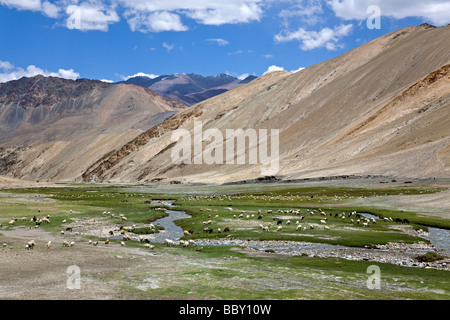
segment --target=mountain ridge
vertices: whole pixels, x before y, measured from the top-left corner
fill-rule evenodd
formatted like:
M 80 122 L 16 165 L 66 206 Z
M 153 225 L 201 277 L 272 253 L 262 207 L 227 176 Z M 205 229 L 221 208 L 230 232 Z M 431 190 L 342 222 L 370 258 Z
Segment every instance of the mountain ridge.
M 182 101 L 188 106 L 192 105 L 228 91 L 258 78 L 250 75 L 243 79 L 237 78 L 224 73 L 214 76 L 204 76 L 193 73 L 188 74 L 180 73 L 169 75 L 163 75 L 155 77 L 138 76 L 116 83 L 133 84 L 138 85 L 153 90 L 161 95 Z
M 450 139 L 449 107 L 450 101 L 450 78 L 446 67 L 450 62 L 450 33 L 450 27 L 431 28 L 427 25 L 407 28 L 393 32 L 335 58 L 307 68 L 295 74 L 284 72 L 274 72 L 261 77 L 244 86 L 202 102 L 192 107 L 199 116 L 182 118 L 185 111 L 173 116 L 179 119 L 178 127 L 192 132 L 193 121 L 203 121 L 204 129 L 213 128 L 221 130 L 239 128 L 280 128 L 280 176 L 284 179 L 312 178 L 322 176 L 358 175 L 417 176 L 450 176 L 450 150 L 448 146 Z M 222 183 L 252 179 L 259 175 L 259 165 L 222 166 L 218 165 L 199 166 L 175 165 L 171 162 L 170 154 L 173 147 L 170 130 L 160 136 L 150 138 L 137 150 L 115 159 L 113 166 L 106 169 L 102 164 L 109 161 L 107 157 L 95 164 L 83 174 L 84 181 L 95 176 L 98 181 L 124 181 L 143 182 L 176 180 L 184 182 Z M 370 117 L 392 101 L 397 101 L 387 116 L 392 122 L 381 122 L 366 132 L 355 131 L 355 136 L 344 134 Z M 427 87 L 422 86 L 436 74 L 441 74 L 440 79 Z M 416 87 L 421 89 L 407 99 L 405 93 Z M 128 168 L 126 164 L 132 160 L 135 166 Z M 420 168 L 423 163 L 428 164 L 427 170 Z M 428 135 L 429 141 L 419 139 Z M 158 126 L 164 129 L 164 122 Z

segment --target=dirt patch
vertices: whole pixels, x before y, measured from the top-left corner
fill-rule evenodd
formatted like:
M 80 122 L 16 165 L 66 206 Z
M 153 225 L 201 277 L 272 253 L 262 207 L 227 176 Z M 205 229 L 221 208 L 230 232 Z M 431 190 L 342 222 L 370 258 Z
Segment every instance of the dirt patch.
M 118 299 L 124 300 L 142 298 L 139 293 L 121 292 L 120 287 L 122 279 L 120 275 L 136 272 L 151 259 L 157 259 L 162 266 L 174 263 L 175 258 L 170 255 L 156 254 L 145 249 L 121 247 L 118 243 L 111 243 L 107 245 L 102 242 L 95 247 L 85 239 L 72 233 L 63 235 L 51 234 L 38 229 L 17 228 L 10 231 L 3 231 L 0 235 L 0 243 L 6 243 L 6 247 L 0 247 L 0 299 L 61 300 L 90 300 L 95 299 L 99 300 Z M 80 289 L 70 290 L 67 284 L 69 279 L 68 268 L 73 265 L 78 266 L 81 272 L 81 284 Z M 29 250 L 24 248 L 29 240 L 35 240 L 36 244 L 34 249 Z M 63 241 L 74 242 L 74 247 L 63 247 Z M 47 243 L 51 240 L 51 246 L 47 249 Z

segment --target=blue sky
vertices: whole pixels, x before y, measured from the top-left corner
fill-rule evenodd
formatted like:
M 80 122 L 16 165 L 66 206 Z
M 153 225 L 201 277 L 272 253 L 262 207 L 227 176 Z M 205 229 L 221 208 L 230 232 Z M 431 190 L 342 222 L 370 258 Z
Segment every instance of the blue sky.
M 334 57 L 385 34 L 409 26 L 418 25 L 425 22 L 439 26 L 450 24 L 450 1 L 440 0 L 359 0 L 183 0 L 108 0 L 0 0 L 0 82 L 41 74 L 74 79 L 79 78 L 102 79 L 116 82 L 137 74 L 159 75 L 177 73 L 198 73 L 206 76 L 227 73 L 237 77 L 249 74 L 259 76 L 268 70 L 284 69 L 290 71 L 309 66 Z M 376 5 L 380 12 L 380 28 L 368 29 L 367 21 L 374 23 L 374 11 L 367 11 L 371 5 Z

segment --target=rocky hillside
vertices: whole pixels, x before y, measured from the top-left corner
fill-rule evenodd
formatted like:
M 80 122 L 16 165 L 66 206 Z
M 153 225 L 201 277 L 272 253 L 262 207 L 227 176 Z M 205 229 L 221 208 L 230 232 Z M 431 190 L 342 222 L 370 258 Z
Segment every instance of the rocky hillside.
M 131 85 L 116 85 L 93 80 L 82 79 L 74 81 L 51 77 L 37 76 L 32 78 L 24 78 L 6 83 L 0 84 L 0 174 L 10 175 L 14 177 L 36 179 L 40 178 L 69 180 L 76 179 L 82 173 L 84 168 L 100 157 L 161 122 L 186 107 L 181 102 L 159 95 L 151 90 Z
M 279 165 L 278 178 L 288 179 L 346 175 L 377 175 L 401 177 L 450 177 L 450 26 L 438 28 L 427 25 L 407 28 L 391 33 L 328 61 L 314 65 L 294 74 L 286 72 L 273 72 L 225 93 L 197 104 L 147 131 L 93 163 L 82 175 L 83 181 L 144 182 L 160 181 L 201 182 L 226 182 L 262 178 L 259 164 L 228 165 L 224 164 L 204 165 L 177 164 L 172 162 L 171 155 L 176 144 L 172 140 L 173 130 L 183 128 L 193 133 L 194 121 L 202 121 L 204 130 L 215 129 L 225 133 L 226 129 L 276 129 L 280 130 Z

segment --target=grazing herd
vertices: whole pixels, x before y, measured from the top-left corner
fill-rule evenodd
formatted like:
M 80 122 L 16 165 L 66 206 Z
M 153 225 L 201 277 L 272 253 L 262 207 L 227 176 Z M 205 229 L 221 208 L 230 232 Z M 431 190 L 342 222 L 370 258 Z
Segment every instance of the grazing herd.
M 222 228 L 213 224 L 217 222 L 223 223 L 231 220 L 238 221 L 242 221 L 242 226 L 246 226 L 245 221 L 256 220 L 262 221 L 257 225 L 262 232 L 269 232 L 271 231 L 280 233 L 286 230 L 304 231 L 308 229 L 312 230 L 317 229 L 328 231 L 334 226 L 336 222 L 345 220 L 350 223 L 368 227 L 372 224 L 378 224 L 374 218 L 368 218 L 357 212 L 327 213 L 321 209 L 279 209 L 274 215 L 274 210 L 270 209 L 266 210 L 261 209 L 253 211 L 238 210 L 241 212 L 235 213 L 236 209 L 229 207 L 224 208 L 229 212 L 226 218 L 221 220 L 219 214 L 211 214 L 212 209 L 198 209 L 202 213 L 204 211 L 209 212 L 207 220 L 202 221 L 202 229 L 204 234 L 223 233 L 232 233 L 229 226 Z M 136 230 L 135 224 L 118 226 L 108 232 L 110 236 L 115 236 L 114 232 L 119 232 L 122 237 L 119 245 L 126 246 L 126 241 L 136 240 L 144 244 L 144 248 L 149 249 L 155 248 L 146 237 L 140 236 L 136 238 L 132 238 L 129 234 Z M 164 245 L 170 247 L 177 245 L 184 247 L 195 246 L 196 242 L 192 239 L 175 241 L 170 239 L 165 239 Z M 34 228 L 38 228 L 42 224 L 51 224 L 49 215 L 40 218 L 35 215 L 29 221 L 34 223 Z M 116 216 L 109 211 L 104 211 L 103 214 L 113 217 L 119 218 L 122 223 L 127 223 L 128 219 L 122 214 Z M 402 223 L 409 223 L 408 219 L 394 219 L 386 217 L 382 220 L 389 222 Z M 37 246 L 35 240 L 30 240 L 25 246 L 26 249 L 31 250 Z M 76 242 L 63 240 L 62 247 L 73 247 Z M 72 227 L 68 227 L 61 231 L 61 236 L 68 232 L 73 233 Z M 8 226 L 15 226 L 19 219 L 15 218 L 9 221 Z M 98 241 L 89 240 L 87 244 L 94 246 L 100 245 Z M 193 234 L 194 230 L 184 230 L 184 236 L 189 236 Z M 151 222 L 148 227 L 153 232 L 156 230 L 155 226 Z M 51 248 L 53 244 L 51 240 L 46 243 L 47 250 Z M 106 239 L 103 244 L 107 245 L 110 243 L 110 239 Z M 22 222 L 28 220 L 25 217 L 20 219 Z M 235 226 L 239 226 L 239 223 L 234 223 Z M 290 228 L 291 223 L 296 225 Z M 330 227 L 329 222 L 334 221 Z M 8 246 L 4 242 L 3 247 Z M 61 222 L 65 223 L 68 221 L 64 220 Z M 75 235 L 80 234 L 76 231 Z M 307 217 L 316 215 L 316 217 Z M 287 217 L 282 215 L 290 215 Z

